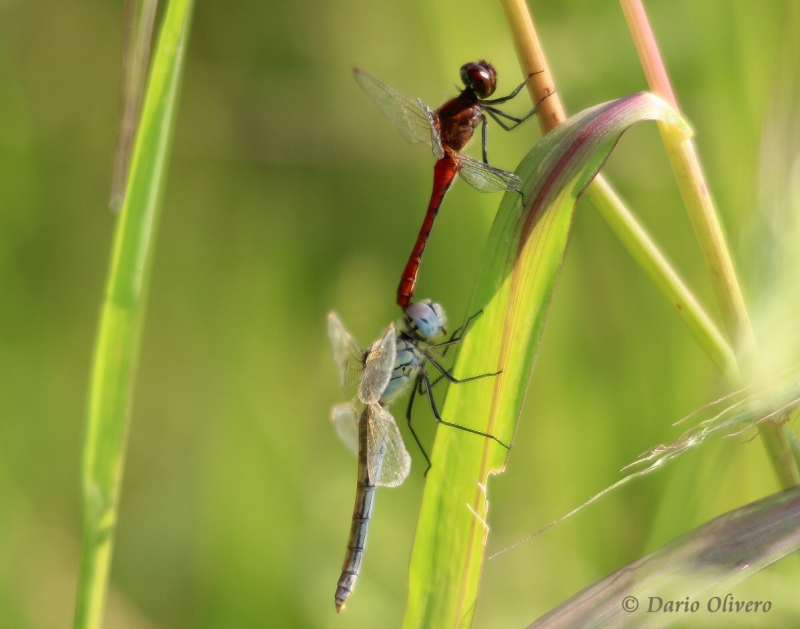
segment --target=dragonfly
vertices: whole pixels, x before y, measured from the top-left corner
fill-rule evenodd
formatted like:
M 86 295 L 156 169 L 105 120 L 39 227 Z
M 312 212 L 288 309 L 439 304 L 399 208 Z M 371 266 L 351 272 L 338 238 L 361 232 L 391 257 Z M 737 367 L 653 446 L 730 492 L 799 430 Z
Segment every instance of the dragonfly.
M 440 423 L 495 440 L 505 448 L 510 447 L 492 435 L 442 420 L 431 392 L 433 385 L 424 365 L 430 363 L 449 381 L 457 384 L 497 374 L 483 374 L 462 379 L 455 378 L 438 362 L 449 347 L 460 342 L 473 316 L 446 341 L 446 315 L 440 305 L 424 300 L 409 304 L 404 311 L 403 326 L 397 329 L 393 323 L 388 326 L 382 336 L 364 351 L 344 327 L 337 315 L 332 312 L 328 315 L 328 331 L 342 387 L 346 391 L 357 384 L 357 396 L 352 402 L 337 405 L 332 410 L 332 418 L 342 439 L 358 455 L 358 480 L 350 533 L 345 558 L 335 594 L 336 610 L 341 611 L 353 590 L 360 572 L 377 486 L 394 487 L 403 483 L 410 471 L 411 459 L 394 418 L 388 410 L 389 405 L 413 384 L 412 394 L 406 416 L 412 434 L 430 467 L 430 460 L 411 424 L 412 395 L 419 390 L 428 394 L 436 420 Z
M 512 191 L 522 194 L 520 178 L 515 174 L 489 165 L 487 151 L 488 136 L 487 115 L 507 131 L 515 128 L 533 115 L 547 96 L 538 101 L 532 110 L 522 117 L 513 116 L 495 107 L 516 97 L 535 73 L 531 74 L 507 96 L 489 99 L 497 87 L 497 74 L 495 68 L 485 60 L 464 64 L 459 73 L 464 86 L 459 95 L 449 100 L 436 110 L 431 109 L 420 99 L 413 99 L 399 93 L 360 69 L 354 69 L 355 79 L 382 113 L 386 115 L 405 140 L 412 143 L 430 143 L 435 159 L 433 188 L 425 217 L 418 236 L 402 275 L 397 291 L 397 303 L 402 309 L 411 304 L 419 268 L 429 235 L 442 202 L 457 174 L 473 187 L 482 192 Z M 478 125 L 482 125 L 482 162 L 460 153 L 471 140 Z

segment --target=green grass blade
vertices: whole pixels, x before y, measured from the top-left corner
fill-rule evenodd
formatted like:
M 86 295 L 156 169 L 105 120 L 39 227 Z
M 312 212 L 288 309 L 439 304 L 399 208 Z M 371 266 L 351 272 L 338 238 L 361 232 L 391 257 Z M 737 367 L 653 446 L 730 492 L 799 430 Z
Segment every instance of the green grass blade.
M 572 627 L 614 629 L 630 629 L 666 627 L 681 619 L 685 621 L 702 615 L 688 614 L 681 609 L 657 613 L 647 612 L 651 597 L 657 598 L 652 603 L 654 609 L 666 601 L 698 601 L 698 612 L 711 611 L 714 618 L 728 610 L 720 611 L 719 606 L 724 601 L 724 592 L 773 563 L 800 549 L 800 488 L 793 488 L 724 514 L 679 537 L 661 548 L 624 567 L 575 595 L 531 625 L 528 629 L 564 629 Z M 742 609 L 738 613 L 763 616 L 763 612 Z M 635 597 L 626 601 L 628 608 L 622 609 L 625 597 Z
M 124 205 L 117 226 L 96 344 L 89 389 L 88 414 L 82 474 L 84 505 L 81 562 L 77 589 L 74 628 L 79 629 L 95 629 L 100 627 L 109 571 L 124 455 L 124 445 L 149 274 L 161 195 L 163 190 L 176 109 L 192 4 L 191 0 L 172 0 L 165 15 L 152 68 L 131 160 Z
M 524 204 L 516 194 L 507 194 L 500 207 L 489 238 L 476 293 L 470 311 L 484 310 L 463 341 L 457 364 L 457 378 L 503 369 L 499 376 L 449 388 L 442 415 L 446 419 L 495 436 L 507 444 L 512 441 L 568 238 L 573 212 L 578 197 L 601 167 L 622 133 L 635 122 L 653 119 L 676 125 L 688 134 L 688 127 L 664 102 L 651 95 L 642 93 L 598 106 L 575 115 L 547 135 L 523 160 L 517 172 L 523 182 Z M 485 524 L 488 508 L 485 489 L 489 474 L 503 470 L 507 451 L 497 443 L 453 428 L 438 429 L 433 451 L 433 466 L 428 476 L 411 557 L 408 600 L 404 627 L 468 627 L 472 621 L 488 529 Z

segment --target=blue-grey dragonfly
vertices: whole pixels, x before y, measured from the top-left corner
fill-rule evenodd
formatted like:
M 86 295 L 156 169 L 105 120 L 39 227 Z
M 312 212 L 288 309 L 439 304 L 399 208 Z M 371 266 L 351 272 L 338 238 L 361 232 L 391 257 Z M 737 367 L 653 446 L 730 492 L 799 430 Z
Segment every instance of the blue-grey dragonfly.
M 430 467 L 430 461 L 410 423 L 410 413 L 414 395 L 419 391 L 428 393 L 436 420 L 441 423 L 493 439 L 502 445 L 508 447 L 495 437 L 463 426 L 444 421 L 439 414 L 431 392 L 432 385 L 424 364 L 429 361 L 449 382 L 458 383 L 495 374 L 486 374 L 458 380 L 439 364 L 438 360 L 448 347 L 460 341 L 466 326 L 456 331 L 448 341 L 440 342 L 446 336 L 446 317 L 441 306 L 427 300 L 406 306 L 402 327 L 398 330 L 392 322 L 381 337 L 364 351 L 353 337 L 348 333 L 335 313 L 331 312 L 328 317 L 328 332 L 343 389 L 347 391 L 357 383 L 357 395 L 353 401 L 335 406 L 332 410 L 332 418 L 341 437 L 358 456 L 358 482 L 348 546 L 335 597 L 337 611 L 341 611 L 357 580 L 360 570 L 377 486 L 395 487 L 401 484 L 410 473 L 411 459 L 394 418 L 387 407 L 413 383 L 413 387 L 407 415 L 412 433 Z

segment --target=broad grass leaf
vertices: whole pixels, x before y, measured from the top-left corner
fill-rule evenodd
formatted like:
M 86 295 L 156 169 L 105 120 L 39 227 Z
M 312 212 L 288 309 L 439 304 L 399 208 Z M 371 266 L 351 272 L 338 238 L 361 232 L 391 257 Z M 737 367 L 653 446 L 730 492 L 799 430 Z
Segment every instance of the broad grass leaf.
M 637 121 L 656 120 L 672 124 L 688 134 L 688 126 L 667 104 L 649 93 L 639 93 L 591 108 L 571 117 L 541 140 L 523 160 L 516 172 L 523 182 L 524 199 L 518 193 L 505 194 L 490 234 L 470 313 L 482 310 L 461 345 L 455 376 L 462 377 L 502 370 L 499 376 L 450 387 L 442 412 L 444 419 L 493 435 L 508 444 L 512 442 L 566 246 L 576 200 L 602 166 L 622 133 Z M 409 629 L 423 627 L 468 627 L 473 617 L 488 528 L 485 524 L 488 506 L 485 488 L 489 475 L 503 470 L 508 451 L 495 441 L 444 426 L 437 433 L 432 454 L 433 466 L 427 478 L 410 564 L 408 602 L 403 626 Z

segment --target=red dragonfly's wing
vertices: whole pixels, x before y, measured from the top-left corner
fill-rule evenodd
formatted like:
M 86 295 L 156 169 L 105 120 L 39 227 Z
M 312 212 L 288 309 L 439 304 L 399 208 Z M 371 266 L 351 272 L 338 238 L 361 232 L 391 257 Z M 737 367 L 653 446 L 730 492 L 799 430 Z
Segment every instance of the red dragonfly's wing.
M 399 430 L 392 415 L 383 407 L 377 404 L 368 406 L 367 413 L 368 429 L 367 446 L 367 460 L 370 479 L 376 485 L 391 487 L 400 485 L 409 474 L 411 465 L 411 458 L 405 447 Z
M 340 436 L 350 450 L 357 454 L 358 450 L 358 417 L 352 403 L 343 403 L 333 407 L 331 414 L 332 419 Z
M 430 127 L 430 142 L 435 159 L 440 159 L 444 157 L 445 153 L 441 143 L 439 120 L 436 111 L 427 106 L 421 99 L 418 99 L 419 106 L 427 117 Z
M 361 402 L 368 405 L 377 404 L 390 381 L 396 358 L 396 336 L 394 324 L 390 323 L 382 337 L 368 348 L 368 352 L 359 384 L 358 395 Z
M 353 385 L 364 368 L 363 360 L 364 352 L 356 340 L 346 331 L 338 317 L 333 311 L 328 314 L 328 334 L 333 350 L 335 362 L 339 372 L 341 386 L 345 391 Z
M 389 119 L 405 140 L 411 143 L 425 142 L 433 144 L 435 154 L 437 149 L 443 153 L 439 139 L 438 120 L 434 111 L 422 104 L 420 100 L 411 99 L 390 88 L 375 78 L 356 67 L 354 71 L 355 79 L 382 113 Z M 433 114 L 433 118 L 429 118 L 429 112 Z
M 478 191 L 488 193 L 492 192 L 509 191 L 521 192 L 521 181 L 517 175 L 507 171 L 493 167 L 483 162 L 459 154 L 460 167 L 459 174 L 463 179 Z

